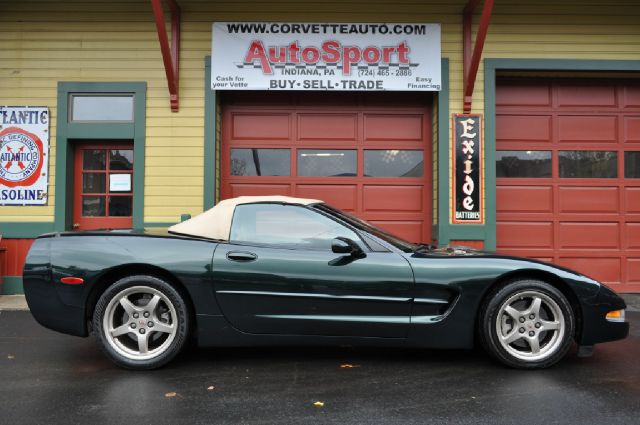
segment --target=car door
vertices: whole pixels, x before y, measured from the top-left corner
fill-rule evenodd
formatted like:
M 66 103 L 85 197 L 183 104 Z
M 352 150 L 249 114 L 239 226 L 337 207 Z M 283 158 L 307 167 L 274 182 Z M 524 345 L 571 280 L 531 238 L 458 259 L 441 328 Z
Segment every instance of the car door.
M 265 203 L 238 205 L 235 210 L 229 243 L 219 245 L 214 254 L 213 265 L 214 286 L 218 302 L 228 321 L 236 328 L 246 333 L 269 334 L 386 337 L 405 337 L 409 327 L 413 278 L 411 267 L 403 257 L 393 252 L 371 252 L 355 232 L 342 224 L 320 213 L 301 206 Z M 353 240 L 365 251 L 363 257 L 332 253 L 331 241 L 338 235 Z

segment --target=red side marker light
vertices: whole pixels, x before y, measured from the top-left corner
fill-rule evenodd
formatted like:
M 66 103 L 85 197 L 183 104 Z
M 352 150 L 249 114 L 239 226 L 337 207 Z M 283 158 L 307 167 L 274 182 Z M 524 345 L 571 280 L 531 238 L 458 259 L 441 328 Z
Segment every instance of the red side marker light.
M 77 285 L 85 283 L 83 278 L 73 277 L 64 277 L 60 279 L 61 283 L 72 285 Z

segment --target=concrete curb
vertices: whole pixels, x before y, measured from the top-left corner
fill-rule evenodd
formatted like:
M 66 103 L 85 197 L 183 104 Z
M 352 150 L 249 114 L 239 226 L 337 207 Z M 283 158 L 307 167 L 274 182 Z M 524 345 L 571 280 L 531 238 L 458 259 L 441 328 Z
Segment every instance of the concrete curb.
M 17 310 L 29 310 L 28 306 L 25 299 L 25 295 L 4 295 L 0 297 L 0 310 L 8 311 Z
M 622 294 L 621 296 L 625 301 L 627 305 L 627 311 L 638 312 L 640 312 L 640 294 Z

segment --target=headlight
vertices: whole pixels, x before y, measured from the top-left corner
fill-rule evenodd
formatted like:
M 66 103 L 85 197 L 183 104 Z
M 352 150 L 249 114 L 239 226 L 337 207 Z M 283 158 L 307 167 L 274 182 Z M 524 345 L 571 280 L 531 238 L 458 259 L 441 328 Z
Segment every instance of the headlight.
M 617 310 L 611 311 L 606 314 L 606 318 L 608 321 L 615 322 L 624 322 L 625 320 L 625 310 L 623 309 L 619 309 L 621 310 Z

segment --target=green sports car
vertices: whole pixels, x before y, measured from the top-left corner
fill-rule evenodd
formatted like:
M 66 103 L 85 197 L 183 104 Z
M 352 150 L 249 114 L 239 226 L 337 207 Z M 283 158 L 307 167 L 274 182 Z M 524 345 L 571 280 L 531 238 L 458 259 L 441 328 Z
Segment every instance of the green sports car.
M 192 337 L 202 346 L 333 345 L 405 346 L 435 348 L 470 348 L 479 343 L 493 356 L 510 367 L 537 368 L 549 367 L 566 355 L 575 340 L 579 355 L 590 355 L 595 344 L 627 337 L 624 301 L 605 285 L 570 270 L 542 262 L 454 247 L 440 249 L 410 243 L 317 200 L 271 196 L 234 198 L 222 201 L 215 207 L 164 232 L 104 231 L 53 233 L 40 236 L 32 245 L 24 269 L 25 295 L 34 318 L 44 326 L 65 333 L 85 337 L 93 333 L 105 354 L 120 366 L 133 369 L 157 369 L 174 358 Z

